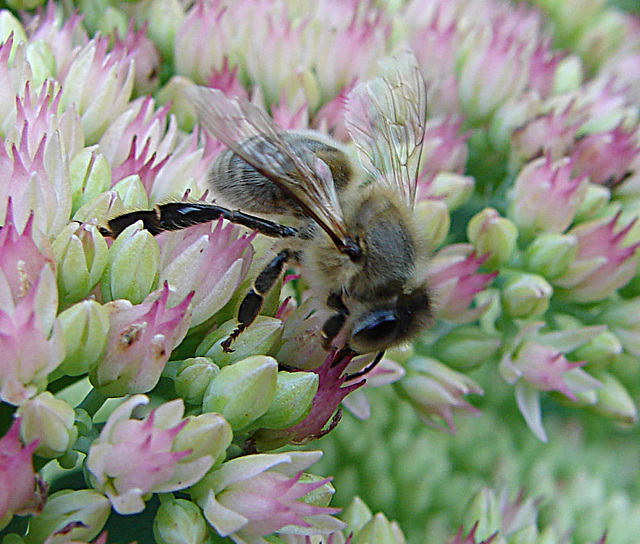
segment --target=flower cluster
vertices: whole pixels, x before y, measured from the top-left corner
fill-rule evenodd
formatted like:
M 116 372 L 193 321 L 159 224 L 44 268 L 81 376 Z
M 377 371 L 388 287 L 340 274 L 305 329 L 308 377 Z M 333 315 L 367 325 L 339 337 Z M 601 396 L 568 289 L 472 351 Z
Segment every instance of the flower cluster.
M 544 529 L 537 521 L 539 501 L 494 491 L 489 476 L 438 478 L 426 452 L 446 433 L 449 446 L 472 427 L 475 442 L 461 443 L 455 461 L 514 479 L 511 469 L 481 450 L 495 418 L 504 419 L 520 437 L 524 426 L 543 444 L 573 425 L 608 425 L 634 425 L 638 417 L 634 399 L 640 380 L 640 221 L 640 22 L 602 1 L 410 0 L 401 3 L 348 0 L 135 0 L 126 2 L 10 0 L 0 16 L 0 354 L 0 528 L 26 544 L 107 541 L 106 523 L 126 525 L 130 515 L 153 509 L 155 521 L 139 541 L 202 543 L 222 539 L 240 544 L 386 544 L 423 541 L 468 544 L 556 542 L 569 536 L 566 521 L 581 512 L 576 480 L 563 525 L 556 517 Z M 202 127 L 185 91 L 197 83 L 263 107 L 283 130 L 315 130 L 335 139 L 354 160 L 367 142 L 360 141 L 348 106 L 350 93 L 358 110 L 376 112 L 379 88 L 363 94 L 361 86 L 408 51 L 415 58 L 427 89 L 426 123 L 414 134 L 395 137 L 408 127 L 400 107 L 386 137 L 393 145 L 420 136 L 416 144 L 415 234 L 431 254 L 416 256 L 417 274 L 427 282 L 434 323 L 412 343 L 377 354 L 356 354 L 345 344 L 346 330 L 338 331 L 330 347 L 324 339 L 336 320 L 313 278 L 285 271 L 269 291 L 256 278 L 283 245 L 223 219 L 157 235 L 148 228 L 167 203 L 210 204 L 209 165 L 225 147 Z M 614 514 L 575 528 L 580 542 L 603 542 L 607 527 L 620 544 L 633 543 Z M 115 230 L 111 220 L 133 210 L 146 219 Z M 264 293 L 258 316 L 247 326 L 238 318 L 254 301 Z M 465 519 L 439 519 L 439 511 L 468 503 Z M 338 495 L 332 507 L 333 480 L 307 472 L 316 463 L 314 471 L 333 470 Z M 548 490 L 527 481 L 533 494 L 559 488 L 547 473 Z M 329 179 L 330 169 L 318 158 L 317 175 Z M 386 510 L 375 515 L 357 495 Z M 310 443 L 330 454 L 293 447 Z M 393 472 L 394 478 L 375 480 L 382 471 Z M 445 505 L 427 512 L 435 497 Z M 381 431 L 371 439 L 366 426 Z

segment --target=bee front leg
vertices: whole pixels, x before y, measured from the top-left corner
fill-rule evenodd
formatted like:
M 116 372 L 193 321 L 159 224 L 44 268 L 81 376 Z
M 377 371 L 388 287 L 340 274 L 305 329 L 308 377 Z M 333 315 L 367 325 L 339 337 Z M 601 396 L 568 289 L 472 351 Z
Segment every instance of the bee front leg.
M 286 263 L 291 259 L 293 253 L 290 249 L 286 249 L 279 252 L 266 266 L 258 275 L 254 282 L 253 286 L 241 302 L 238 312 L 238 326 L 226 340 L 221 344 L 224 352 L 232 352 L 231 345 L 236 338 L 255 320 L 259 313 L 263 303 L 265 296 L 273 286 L 283 270 Z

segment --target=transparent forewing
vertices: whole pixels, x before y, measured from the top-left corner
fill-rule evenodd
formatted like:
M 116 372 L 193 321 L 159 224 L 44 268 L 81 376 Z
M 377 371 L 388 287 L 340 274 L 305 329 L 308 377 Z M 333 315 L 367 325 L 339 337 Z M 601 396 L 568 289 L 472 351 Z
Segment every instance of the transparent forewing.
M 375 182 L 386 185 L 399 192 L 411 208 L 414 204 L 418 172 L 425 130 L 427 103 L 425 82 L 413 54 L 407 51 L 396 57 L 384 59 L 381 63 L 381 75 L 372 81 L 359 84 L 349 95 L 346 107 L 346 126 L 358 149 L 362 165 L 373 177 Z
M 221 91 L 198 86 L 187 89 L 187 95 L 194 106 L 200 122 L 204 128 L 260 173 L 284 190 L 332 239 L 338 248 L 342 250 L 350 243 L 345 229 L 343 216 L 329 167 L 311 152 L 292 149 L 291 144 L 282 138 L 282 131 L 262 109 L 245 100 L 229 99 Z

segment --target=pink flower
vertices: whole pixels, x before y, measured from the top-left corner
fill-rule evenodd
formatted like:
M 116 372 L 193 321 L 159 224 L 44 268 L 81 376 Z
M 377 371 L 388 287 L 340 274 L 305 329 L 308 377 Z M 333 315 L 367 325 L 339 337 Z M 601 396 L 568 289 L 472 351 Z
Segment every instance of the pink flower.
M 466 376 L 451 369 L 434 359 L 421 357 L 410 360 L 407 369 L 407 375 L 397 383 L 396 388 L 400 395 L 409 402 L 422 422 L 429 426 L 454 434 L 456 430 L 453 420 L 453 413 L 464 412 L 473 416 L 479 415 L 480 411 L 469 403 L 464 397 L 469 394 L 483 394 L 482 389 L 472 380 Z
M 151 93 L 158 85 L 161 60 L 159 51 L 153 41 L 146 36 L 147 28 L 146 24 L 138 30 L 134 30 L 133 21 L 129 19 L 129 22 L 126 35 L 121 39 L 117 33 L 114 40 L 113 51 L 122 50 L 125 54 L 125 58 L 134 60 L 135 74 L 134 90 L 138 95 Z
M 15 418 L 9 430 L 0 440 L 0 528 L 6 527 L 14 514 L 19 514 L 23 515 L 32 512 L 36 498 L 36 478 L 32 462 L 32 456 L 37 444 L 37 440 L 26 446 L 22 446 L 19 436 L 20 420 Z
M 81 23 L 82 17 L 78 12 L 74 12 L 67 18 L 61 17 L 54 2 L 47 2 L 46 8 L 39 7 L 34 18 L 30 22 L 27 28 L 30 42 L 42 41 L 48 46 L 55 59 L 55 64 L 58 73 L 65 73 L 77 50 L 88 42 L 88 37 Z
M 326 485 L 330 479 L 303 481 L 303 471 L 320 457 L 321 452 L 308 451 L 277 454 L 258 454 L 241 457 L 225 462 L 221 467 L 212 471 L 192 489 L 191 494 L 202 509 L 208 522 L 221 536 L 230 538 L 238 544 L 262 544 L 266 542 L 262 537 L 275 532 L 294 532 L 298 534 L 327 534 L 343 528 L 345 524 L 330 516 L 339 510 L 308 503 L 301 500 L 310 493 Z
M 228 62 L 229 52 L 234 44 L 233 33 L 238 30 L 229 22 L 227 12 L 228 8 L 218 0 L 196 0 L 185 16 L 177 30 L 173 44 L 174 62 L 176 73 L 190 77 L 195 83 L 204 84 L 211 76 L 214 70 L 221 70 L 224 63 Z
M 430 6 L 425 6 L 425 2 L 421 0 L 409 2 L 403 16 L 411 31 L 410 43 L 420 66 L 429 90 L 429 112 L 431 116 L 450 115 L 458 113 L 459 109 L 457 98 L 458 94 L 458 85 L 456 71 L 456 52 L 460 44 L 460 35 L 457 25 L 457 17 L 446 13 L 453 5 L 452 3 L 432 2 Z
M 350 141 L 350 136 L 346 128 L 345 121 L 346 102 L 349 94 L 355 85 L 355 80 L 341 88 L 333 98 L 329 100 L 317 111 L 312 120 L 312 125 L 315 129 L 329 134 L 336 139 L 340 141 L 346 142 Z
M 586 195 L 588 180 L 586 174 L 572 176 L 573 161 L 566 157 L 553 162 L 548 155 L 532 161 L 525 166 L 516 179 L 510 195 L 509 217 L 514 221 L 524 235 L 529 237 L 540 232 L 563 232 L 572 222 L 576 212 Z
M 92 443 L 87 456 L 86 465 L 93 487 L 106 495 L 119 514 L 131 514 L 143 511 L 145 496 L 151 493 L 164 493 L 187 488 L 200 480 L 213 464 L 213 459 L 209 454 L 193 458 L 189 457 L 192 450 L 177 450 L 180 434 L 188 422 L 183 416 L 184 408 L 181 399 L 168 402 L 153 410 L 142 420 L 131 419 L 132 411 L 137 407 L 148 403 L 149 399 L 143 395 L 135 395 L 124 402 L 113 411 L 97 439 Z
M 515 385 L 515 393 L 518 407 L 529 427 L 542 442 L 547 440 L 541 417 L 540 392 L 556 391 L 575 403 L 578 399 L 577 394 L 594 390 L 602 384 L 582 369 L 586 361 L 573 362 L 568 360 L 565 355 L 584 344 L 604 330 L 605 326 L 596 326 L 546 332 L 540 332 L 545 322 L 532 322 L 521 328 L 513 340 L 510 348 L 503 356 L 499 366 L 500 373 L 509 384 Z
M 156 109 L 153 99 L 149 97 L 143 97 L 130 103 L 127 108 L 106 130 L 100 141 L 100 147 L 105 157 L 112 167 L 112 179 L 114 183 L 131 174 L 138 174 L 148 193 L 157 174 L 167 161 L 176 144 L 177 138 L 177 123 L 174 115 L 168 115 L 169 106 Z
M 462 118 L 449 117 L 430 119 L 426 126 L 421 162 L 423 166 L 420 171 L 421 177 L 427 177 L 431 174 L 436 174 L 442 171 L 453 172 L 464 174 L 468 153 L 466 142 L 471 133 L 469 132 L 460 135 L 459 131 L 462 124 Z
M 612 130 L 587 135 L 577 140 L 571 155 L 574 162 L 574 167 L 577 172 L 587 174 L 591 183 L 601 184 L 610 187 L 617 185 L 623 182 L 628 175 L 635 170 L 634 166 L 640 158 L 640 146 L 637 141 L 637 132 L 625 130 L 621 125 Z
M 309 64 L 314 71 L 322 103 L 335 96 L 343 88 L 357 79 L 361 81 L 374 75 L 377 60 L 384 56 L 386 49 L 386 43 L 391 31 L 391 24 L 386 11 L 372 7 L 371 3 L 348 0 L 341 2 L 322 1 L 318 3 L 307 33 L 310 52 Z
M 28 220 L 23 232 L 19 234 L 15 226 L 9 201 L 4 225 L 0 232 L 0 354 L 0 399 L 18 406 L 33 396 L 46 385 L 46 376 L 59 365 L 64 356 L 64 344 L 55 317 L 57 312 L 58 296 L 51 250 L 47 244 L 45 252 L 39 251 L 32 236 L 33 216 Z
M 46 81 L 37 94 L 31 92 L 29 85 L 25 86 L 24 97 L 15 99 L 17 114 L 14 126 L 8 131 L 4 145 L 0 146 L 0 168 L 5 175 L 0 186 L 0 216 L 5 213 L 8 197 L 12 198 L 14 209 L 14 218 L 19 228 L 23 228 L 29 216 L 34 213 L 34 226 L 42 233 L 52 238 L 67 224 L 71 211 L 71 187 L 68 163 L 69 154 L 82 147 L 77 138 L 81 129 L 73 126 L 77 118 L 72 110 L 57 116 L 60 92 L 54 92 L 54 84 Z
M 131 95 L 135 77 L 133 62 L 123 50 L 108 52 L 109 36 L 94 38 L 76 52 L 70 63 L 59 70 L 57 76 L 62 86 L 61 107 L 65 109 L 73 104 L 81 118 L 85 137 L 85 145 L 95 144 L 106 129 L 125 109 Z
M 186 297 L 192 292 L 192 309 L 191 326 L 196 326 L 204 322 L 226 305 L 247 273 L 253 256 L 253 250 L 250 242 L 254 236 L 240 235 L 240 228 L 219 220 L 212 225 L 207 224 L 176 232 L 163 234 L 157 238 L 161 253 L 159 270 L 160 274 L 160 282 L 167 281 L 172 287 L 173 291 L 169 298 L 169 303 L 176 303 Z
M 303 92 L 300 88 L 291 100 L 287 99 L 284 89 L 282 92 L 279 101 L 271 106 L 271 115 L 278 126 L 285 130 L 300 130 L 309 128 L 309 113 L 308 106 Z
M 575 111 L 574 102 L 563 104 L 541 113 L 523 124 L 514 130 L 511 139 L 511 154 L 519 162 L 523 162 L 543 156 L 547 156 L 550 160 L 557 160 L 570 153 L 575 141 L 579 129 L 586 119 L 586 112 Z
M 568 300 L 576 302 L 592 302 L 604 299 L 617 289 L 627 284 L 635 274 L 637 265 L 635 251 L 640 245 L 640 241 L 623 247 L 627 233 L 635 226 L 637 220 L 632 221 L 616 232 L 616 224 L 620 217 L 619 213 L 612 217 L 584 222 L 571 229 L 568 234 L 577 237 L 578 247 L 576 258 L 564 274 L 554 280 L 555 284 L 563 288 L 563 296 Z
M 539 41 L 532 53 L 529 60 L 529 73 L 527 85 L 529 89 L 537 91 L 541 97 L 546 98 L 552 94 L 555 75 L 558 65 L 564 57 L 565 53 L 551 50 L 551 38 L 544 38 Z
M 212 88 L 221 90 L 227 97 L 236 97 L 248 100 L 249 94 L 240 81 L 238 77 L 238 64 L 231 68 L 230 67 L 229 59 L 225 56 L 220 69 L 214 68 L 210 76 L 207 81 L 207 86 Z
M 184 337 L 189 326 L 190 316 L 189 305 L 194 293 L 189 294 L 176 306 L 168 308 L 169 286 L 165 281 L 163 288 L 153 292 L 140 304 L 135 306 L 125 300 L 118 300 L 107 304 L 110 311 L 110 327 L 106 353 L 104 357 L 90 373 L 91 383 L 105 395 L 115 397 L 127 394 L 147 392 L 154 388 L 173 348 L 177 346 Z
M 485 304 L 470 308 L 473 298 L 488 286 L 497 273 L 477 273 L 478 269 L 487 257 L 476 257 L 472 245 L 462 244 L 444 247 L 434 257 L 431 262 L 428 273 L 430 284 L 433 290 L 436 304 L 436 312 L 438 317 L 460 323 L 471 322 L 478 318 L 486 308 Z
M 468 34 L 469 45 L 462 48 L 464 52 L 460 61 L 458 85 L 460 102 L 464 113 L 472 119 L 482 121 L 490 117 L 501 104 L 517 97 L 525 90 L 528 78 L 527 53 L 527 45 L 519 40 L 515 34 L 500 26 L 499 21 L 494 19 L 492 28 L 475 29 Z

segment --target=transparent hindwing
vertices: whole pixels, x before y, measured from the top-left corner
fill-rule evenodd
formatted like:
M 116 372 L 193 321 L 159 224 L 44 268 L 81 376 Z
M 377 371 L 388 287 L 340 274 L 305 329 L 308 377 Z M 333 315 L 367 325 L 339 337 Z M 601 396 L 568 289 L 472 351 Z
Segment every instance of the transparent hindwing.
M 355 87 L 347 99 L 345 124 L 357 147 L 362 165 L 373 178 L 374 182 L 387 186 L 396 191 L 404 198 L 408 206 L 412 208 L 415 200 L 417 180 L 425 131 L 427 108 L 426 86 L 415 57 L 411 52 L 406 51 L 395 57 L 384 59 L 380 62 L 381 73 L 378 77 Z

